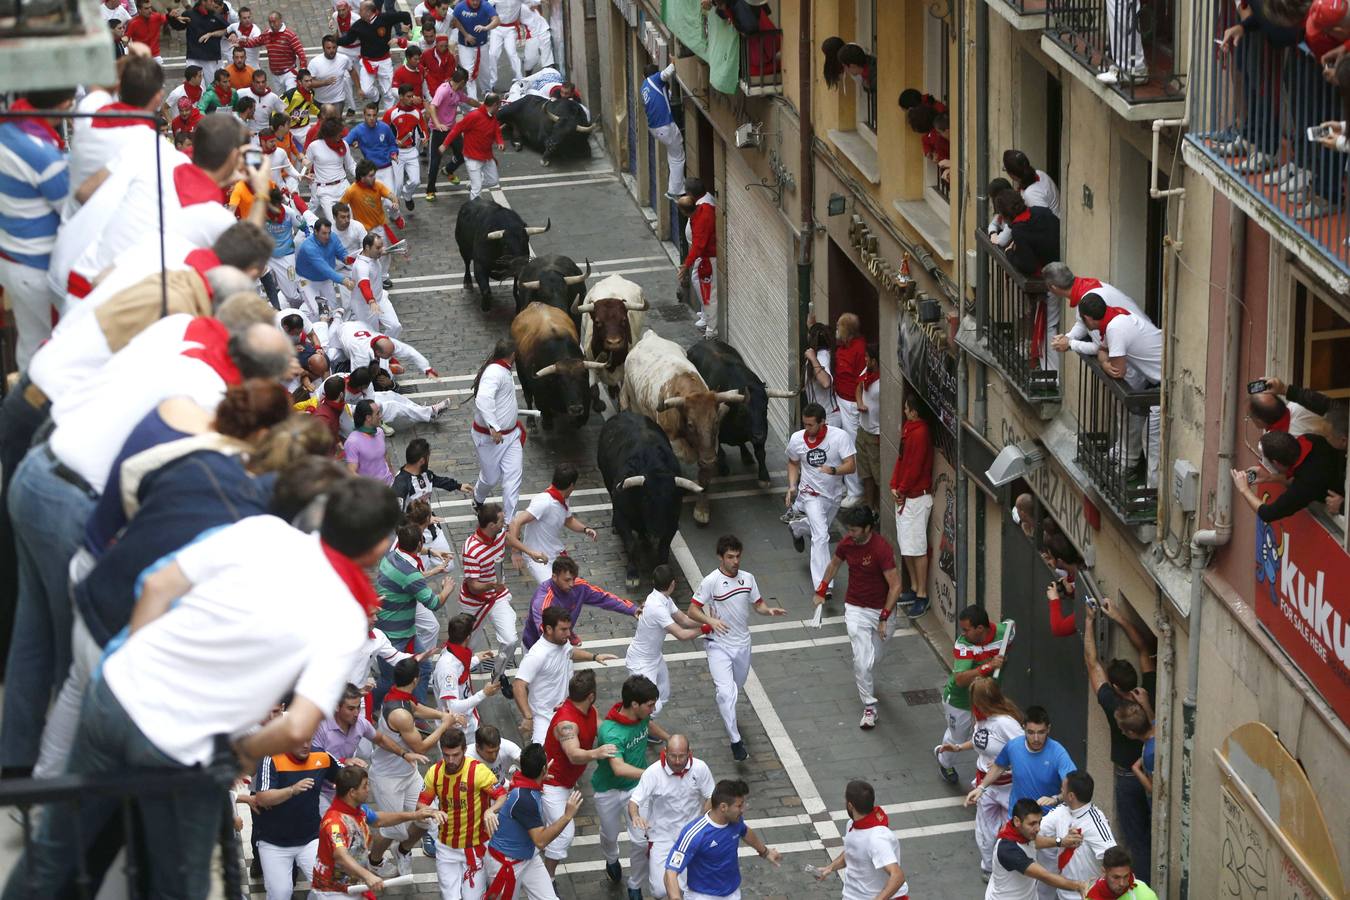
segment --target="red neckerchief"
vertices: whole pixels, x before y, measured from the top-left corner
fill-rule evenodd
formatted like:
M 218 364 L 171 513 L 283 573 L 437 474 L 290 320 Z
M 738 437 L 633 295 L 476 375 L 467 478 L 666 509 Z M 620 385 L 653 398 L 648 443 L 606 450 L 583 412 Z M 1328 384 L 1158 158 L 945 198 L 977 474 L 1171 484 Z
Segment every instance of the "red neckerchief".
M 348 149 L 345 142 L 340 138 L 335 141 L 331 139 L 324 139 L 324 142 L 327 146 L 341 157 L 346 155 Z
M 492 362 L 493 365 L 498 365 L 510 371 L 511 369 L 511 364 L 507 360 L 501 359 L 494 359 Z
M 1116 900 L 1123 895 L 1112 892 L 1107 884 L 1106 879 L 1103 877 L 1096 882 L 1089 891 L 1087 895 L 1088 900 Z M 1129 886 L 1127 887 L 1126 892 L 1134 889 L 1136 883 L 1132 873 Z
M 425 567 L 423 562 L 420 557 L 409 554 L 401 549 L 396 549 L 396 551 L 410 561 L 416 567 L 419 572 L 425 572 Z
M 1130 311 L 1124 308 L 1107 306 L 1105 313 L 1099 323 L 1098 329 L 1104 337 L 1109 323 L 1115 318 L 1119 316 L 1130 316 Z
M 296 90 L 308 103 L 312 98 L 312 92 L 306 91 L 301 85 L 297 85 Z
M 874 807 L 872 811 L 861 818 L 852 822 L 849 827 L 849 831 L 856 830 L 861 830 L 874 827 L 887 827 L 889 823 L 888 817 L 884 810 L 880 807 Z
M 349 30 L 352 22 L 352 14 L 350 8 L 344 12 L 341 10 L 337 10 L 336 20 L 339 32 L 344 33 Z
M 568 506 L 567 499 L 556 487 L 550 484 L 546 491 L 546 493 L 558 502 L 566 510 Z
M 813 449 L 822 443 L 828 431 L 828 425 L 822 424 L 819 432 L 814 441 L 808 433 L 803 432 L 804 441 L 808 448 Z
M 216 372 L 227 385 L 239 385 L 242 381 L 242 376 L 228 354 L 228 330 L 219 320 L 210 317 L 202 316 L 193 319 L 184 331 L 184 342 L 198 345 L 182 351 L 181 355 L 203 362 Z
M 1271 431 L 1288 432 L 1291 421 L 1291 411 L 1286 404 L 1285 411 L 1278 419 L 1267 428 L 1267 431 Z
M 1030 207 L 1015 217 L 1012 221 L 1016 223 L 1021 223 L 1029 221 L 1031 217 Z
M 468 683 L 470 679 L 470 670 L 473 659 L 473 653 L 467 646 L 460 644 L 454 644 L 447 642 L 445 648 L 461 665 L 461 672 L 457 681 L 462 685 Z
M 295 755 L 289 752 L 285 754 L 292 762 L 302 765 L 307 761 L 307 757 L 303 759 L 295 756 Z
M 200 277 L 208 295 L 208 299 L 212 299 L 214 295 L 206 275 L 209 270 L 223 265 L 215 252 L 208 248 L 197 248 L 187 254 L 184 260 L 185 264 L 194 270 Z
M 364 818 L 360 810 L 338 797 L 335 796 L 329 810 L 345 815 L 360 819 Z
M 1029 843 L 1018 830 L 1013 823 L 1012 819 L 1008 819 L 1003 825 L 1001 829 L 996 835 L 996 839 L 1008 839 L 1020 844 Z
M 227 83 L 225 86 L 226 93 L 222 95 L 220 86 L 213 82 L 211 88 L 218 100 L 222 104 L 229 104 L 231 95 L 233 94 L 233 88 Z
M 339 578 L 345 585 L 367 616 L 373 615 L 380 608 L 381 598 L 372 585 L 366 572 L 351 558 L 339 552 L 321 540 L 320 544 L 322 551 Z M 390 695 L 394 692 L 391 688 Z
M 248 86 L 250 91 L 256 98 L 261 99 L 271 93 L 270 86 L 264 83 L 263 91 L 260 95 L 252 85 Z
M 200 101 L 203 93 L 203 86 L 199 85 L 193 85 L 185 81 L 183 84 L 185 94 L 191 101 L 194 106 Z
M 225 203 L 225 192 L 205 171 L 194 164 L 187 164 L 176 167 L 173 172 L 174 186 L 180 205 L 184 207 L 204 203 Z
M 65 143 L 58 132 L 46 120 L 35 117 L 29 117 L 12 120 L 25 132 L 41 140 L 45 140 L 53 144 L 63 151 L 67 148 Z M 9 107 L 12 112 L 37 111 L 27 99 L 21 97 L 13 102 Z
M 395 687 L 391 687 L 385 696 L 385 702 L 391 702 L 405 701 L 415 704 L 417 701 L 410 692 L 404 691 Z
M 523 789 L 541 791 L 543 786 L 541 782 L 524 776 L 522 772 L 516 771 L 513 776 L 511 784 L 511 789 Z
M 865 389 L 868 388 L 879 380 L 880 376 L 879 371 L 874 373 L 869 369 L 864 369 L 859 378 Z
M 439 22 L 444 20 L 444 15 L 437 15 L 434 7 L 428 7 L 426 11 L 426 15 L 430 15 L 435 21 Z
M 1309 454 L 1313 445 L 1311 439 L 1306 436 L 1299 436 L 1295 439 L 1300 448 L 1299 457 L 1289 470 L 1291 477 L 1303 463 Z
M 154 125 L 152 121 L 141 119 L 96 119 L 93 123 L 93 127 L 105 129 L 135 126 L 145 126 L 153 129 Z M 125 112 L 130 113 L 145 113 L 145 110 L 125 103 L 118 102 L 103 106 L 96 112 L 105 113 Z
M 639 720 L 635 718 L 631 718 L 621 713 L 622 706 L 622 702 L 616 702 L 607 713 L 605 717 L 606 721 L 613 721 L 623 725 L 631 725 L 636 724 Z
M 685 777 L 692 768 L 693 757 L 690 755 L 683 769 L 677 771 L 672 768 L 667 761 L 666 751 L 662 750 L 660 754 L 660 762 L 666 772 L 671 775 L 681 778 Z
M 1071 308 L 1075 308 L 1083 297 L 1088 293 L 1100 288 L 1104 285 L 1098 279 L 1078 277 L 1074 279 L 1070 289 L 1069 302 Z

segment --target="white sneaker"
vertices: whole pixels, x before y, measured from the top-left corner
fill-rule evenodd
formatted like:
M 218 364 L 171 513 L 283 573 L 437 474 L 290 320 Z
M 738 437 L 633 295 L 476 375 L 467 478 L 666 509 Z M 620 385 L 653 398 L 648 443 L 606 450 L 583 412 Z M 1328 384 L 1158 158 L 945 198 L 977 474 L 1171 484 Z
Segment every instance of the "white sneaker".
M 1096 75 L 1096 79 L 1101 83 L 1109 85 L 1113 85 L 1118 83 L 1120 79 L 1120 72 L 1117 67 L 1113 66 L 1105 71 L 1101 72 Z
M 411 852 L 400 852 L 396 846 L 390 848 L 393 855 L 398 876 L 412 875 L 413 862 Z
M 701 310 L 697 315 L 694 323 L 694 327 L 699 330 L 705 329 L 707 325 L 704 313 Z
M 1234 170 L 1241 174 L 1251 174 L 1267 170 L 1277 165 L 1276 157 L 1257 151 L 1252 151 L 1243 159 L 1234 164 Z
M 876 712 L 874 707 L 869 706 L 864 709 L 862 717 L 858 726 L 863 729 L 871 729 L 875 727 L 877 720 Z
M 431 414 L 433 418 L 437 418 L 449 408 L 450 401 L 448 398 L 440 401 L 432 405 L 431 410 Z
M 1280 190 L 1287 193 L 1292 193 L 1304 191 L 1310 187 L 1312 179 L 1312 174 L 1307 169 L 1296 169 L 1292 175 L 1286 180 L 1280 184 Z
M 1288 162 L 1276 170 L 1265 175 L 1260 180 L 1261 184 L 1269 186 L 1276 185 L 1281 185 L 1293 178 L 1298 171 L 1298 167 L 1292 162 Z
M 387 437 L 391 437 L 395 434 L 395 429 L 390 425 L 382 423 L 380 427 L 386 436 Z
M 846 496 L 840 505 L 843 509 L 851 508 L 860 505 L 863 501 L 863 496 L 860 494 Z

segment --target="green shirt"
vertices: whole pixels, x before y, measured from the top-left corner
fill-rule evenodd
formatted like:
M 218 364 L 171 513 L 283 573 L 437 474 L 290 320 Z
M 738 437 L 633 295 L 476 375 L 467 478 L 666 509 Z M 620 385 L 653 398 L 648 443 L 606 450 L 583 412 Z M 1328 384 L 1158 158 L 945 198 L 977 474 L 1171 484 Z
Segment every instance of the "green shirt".
M 629 720 L 621 714 L 621 703 L 616 703 L 598 726 L 596 746 L 612 744 L 619 748 L 615 759 L 619 759 L 640 770 L 645 769 L 647 764 L 646 749 L 649 726 L 649 719 L 637 721 Z M 592 778 L 592 788 L 596 792 L 615 790 L 626 791 L 632 790 L 638 783 L 637 778 L 621 778 L 615 775 L 607 760 L 598 760 Z
M 982 645 L 971 643 L 963 635 L 956 639 L 953 651 L 954 659 L 953 669 L 943 690 L 943 700 L 952 707 L 964 710 L 970 710 L 969 686 L 957 686 L 956 675 L 977 667 L 998 656 L 1002 647 L 1001 642 L 1009 623 L 1005 621 L 997 624 L 994 637 Z

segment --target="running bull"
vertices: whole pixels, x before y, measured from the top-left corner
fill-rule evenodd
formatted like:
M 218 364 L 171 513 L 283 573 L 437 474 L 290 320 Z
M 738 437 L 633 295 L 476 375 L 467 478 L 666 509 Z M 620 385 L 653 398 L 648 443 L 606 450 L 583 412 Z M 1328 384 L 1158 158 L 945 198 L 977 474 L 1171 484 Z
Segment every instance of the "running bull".
M 759 487 L 770 487 L 770 477 L 766 463 L 765 445 L 768 431 L 768 399 L 794 399 L 794 392 L 769 389 L 754 371 L 749 367 L 736 349 L 721 340 L 704 340 L 694 344 L 688 352 L 688 357 L 711 390 L 718 391 L 739 391 L 746 397 L 745 402 L 732 408 L 721 421 L 719 432 L 720 445 L 717 452 L 718 475 L 729 473 L 724 445 L 738 446 L 744 466 L 756 463 Z
M 517 367 L 526 405 L 539 410 L 544 430 L 551 430 L 554 416 L 566 416 L 574 427 L 584 426 L 590 415 L 589 369 L 603 364 L 585 361 L 579 344 L 577 329 L 566 312 L 538 302 L 530 304 L 512 320 L 511 336 L 517 345 Z
M 602 385 L 607 389 L 612 406 L 616 407 L 625 372 L 624 364 L 630 349 L 641 336 L 648 304 L 640 286 L 618 275 L 611 275 L 594 285 L 586 295 L 585 302 L 575 307 L 575 312 L 582 316 L 581 325 L 582 348 L 587 359 L 603 363 L 604 367 L 593 370 L 593 379 L 597 386 Z
M 542 153 L 541 165 L 548 166 L 555 157 L 590 156 L 589 134 L 599 126 L 592 123 L 585 107 L 575 98 L 546 98 L 528 94 L 503 106 L 499 115 L 503 125 L 511 129 L 513 140 L 521 142 Z
M 591 266 L 588 259 L 584 274 L 571 258 L 561 255 L 549 255 L 532 258 L 517 273 L 514 288 L 517 314 L 530 303 L 538 301 L 567 312 L 575 324 L 580 324 L 578 314 L 575 310 L 585 292 L 584 285 L 591 272 Z
M 455 238 L 465 267 L 464 290 L 471 290 L 476 282 L 479 292 L 481 309 L 489 310 L 491 298 L 491 280 L 512 277 L 524 267 L 530 256 L 529 237 L 549 231 L 551 220 L 544 226 L 528 226 L 514 210 L 499 205 L 488 197 L 480 196 L 464 204 L 459 210 L 456 221 Z

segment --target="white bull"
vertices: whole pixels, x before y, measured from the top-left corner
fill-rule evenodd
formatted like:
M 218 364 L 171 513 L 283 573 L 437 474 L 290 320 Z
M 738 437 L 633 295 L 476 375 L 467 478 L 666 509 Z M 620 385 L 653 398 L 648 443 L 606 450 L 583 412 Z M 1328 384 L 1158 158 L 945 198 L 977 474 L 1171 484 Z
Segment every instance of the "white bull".
M 592 384 L 605 386 L 608 398 L 606 417 L 613 414 L 624 379 L 626 358 L 635 342 L 641 339 L 648 304 L 640 286 L 618 275 L 610 275 L 594 285 L 580 302 L 574 304 L 573 313 L 581 316 L 581 343 L 586 360 L 605 363 L 604 368 L 592 369 Z

